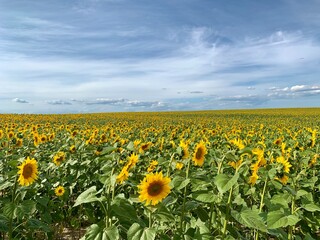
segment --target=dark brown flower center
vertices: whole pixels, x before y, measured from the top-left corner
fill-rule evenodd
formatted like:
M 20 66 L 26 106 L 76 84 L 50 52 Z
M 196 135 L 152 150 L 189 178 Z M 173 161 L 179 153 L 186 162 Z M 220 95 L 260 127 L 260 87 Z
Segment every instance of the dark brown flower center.
M 28 178 L 32 176 L 33 170 L 32 165 L 28 164 L 26 164 L 23 169 L 23 174 L 22 172 L 23 177 L 27 179 Z
M 203 155 L 203 149 L 202 148 L 198 148 L 196 154 L 196 159 L 201 159 Z
M 148 187 L 147 191 L 150 196 L 155 196 L 159 195 L 162 191 L 163 190 L 163 186 L 161 182 L 159 181 L 154 181 L 156 182 L 152 182 Z

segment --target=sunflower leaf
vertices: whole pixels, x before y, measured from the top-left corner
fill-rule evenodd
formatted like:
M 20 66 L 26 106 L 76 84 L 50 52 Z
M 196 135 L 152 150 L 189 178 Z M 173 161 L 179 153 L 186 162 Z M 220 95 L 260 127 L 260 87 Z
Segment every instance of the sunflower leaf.
M 98 193 L 95 186 L 93 186 L 88 189 L 80 194 L 76 200 L 74 205 L 72 206 L 75 207 L 84 203 L 88 203 L 102 200 L 95 195 Z
M 220 193 L 224 193 L 228 191 L 233 185 L 235 185 L 239 177 L 239 175 L 240 174 L 236 173 L 235 174 L 230 180 L 230 176 L 229 176 L 225 174 L 221 174 L 217 175 L 214 181 L 214 182 L 218 189 Z

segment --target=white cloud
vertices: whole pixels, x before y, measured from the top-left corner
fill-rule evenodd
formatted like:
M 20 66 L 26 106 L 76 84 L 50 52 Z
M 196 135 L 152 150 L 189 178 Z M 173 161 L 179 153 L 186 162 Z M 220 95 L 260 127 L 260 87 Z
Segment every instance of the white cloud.
M 11 100 L 14 102 L 21 103 L 30 103 L 26 100 L 18 98 L 15 98 Z
M 61 100 L 49 100 L 45 102 L 48 104 L 53 105 L 71 105 L 73 104 L 67 101 Z

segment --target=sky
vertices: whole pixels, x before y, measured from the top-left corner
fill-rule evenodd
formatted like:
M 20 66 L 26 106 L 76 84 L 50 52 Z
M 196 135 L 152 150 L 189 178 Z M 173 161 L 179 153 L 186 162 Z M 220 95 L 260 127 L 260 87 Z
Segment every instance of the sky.
M 76 113 L 99 112 L 202 110 L 302 107 L 320 107 L 320 0 L 260 0 L 163 0 L 159 1 L 143 0 L 9 0 L 0 0 L 0 113 Z

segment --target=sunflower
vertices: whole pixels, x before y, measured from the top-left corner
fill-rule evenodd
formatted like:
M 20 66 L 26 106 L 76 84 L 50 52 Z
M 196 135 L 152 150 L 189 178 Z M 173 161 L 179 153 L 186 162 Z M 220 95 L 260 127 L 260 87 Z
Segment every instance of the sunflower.
M 58 152 L 54 157 L 53 162 L 57 165 L 55 166 L 59 166 L 65 159 L 65 153 L 63 152 Z
M 158 164 L 159 163 L 155 160 L 153 160 L 150 164 L 147 170 L 149 172 L 155 171 L 154 170 Z
M 292 166 L 287 159 L 286 159 L 282 156 L 278 157 L 277 157 L 276 161 L 281 164 L 282 164 L 283 168 L 282 167 L 283 171 L 283 172 L 288 173 L 289 173 L 290 169 Z
M 252 173 L 252 174 L 249 179 L 249 183 L 252 185 L 256 185 L 255 184 L 257 180 L 258 178 L 259 180 L 259 177 L 255 171 L 253 172 Z
M 205 156 L 206 152 L 207 154 L 207 149 L 203 141 L 199 141 L 201 142 L 196 145 L 194 153 L 192 159 L 194 163 L 194 165 L 198 166 L 202 166 L 204 162 Z
M 123 167 L 121 171 L 116 178 L 116 182 L 122 184 L 123 182 L 124 181 L 128 179 L 129 175 L 128 167 L 127 165 Z
M 236 161 L 230 161 L 229 160 L 228 165 L 232 166 L 235 170 L 239 169 L 239 168 L 241 165 L 243 161 L 243 159 L 241 159 L 235 162 Z
M 175 169 L 181 170 L 183 168 L 184 164 L 181 162 L 177 162 L 175 167 L 177 168 Z
M 128 170 L 129 170 L 137 164 L 139 156 L 134 153 L 130 155 L 129 158 L 128 163 L 126 164 L 128 168 Z
M 29 157 L 17 168 L 19 169 L 18 174 L 20 175 L 18 180 L 20 185 L 24 186 L 28 186 L 34 182 L 38 177 L 38 165 L 36 160 L 32 158 L 31 160 Z
M 275 178 L 275 179 L 279 181 L 283 184 L 286 185 L 288 181 L 289 177 L 288 176 L 284 174 L 279 174 L 281 175 Z
M 65 191 L 65 190 L 63 186 L 59 186 L 55 188 L 55 195 L 59 197 L 64 195 Z
M 309 162 L 309 167 L 311 167 L 315 166 L 317 162 L 317 158 L 319 157 L 319 154 L 315 154 L 311 160 Z
M 72 145 L 69 149 L 69 150 L 71 153 L 75 153 L 76 149 L 75 145 Z
M 40 140 L 41 143 L 45 143 L 47 140 L 47 136 L 45 135 L 41 135 Z
M 182 149 L 182 159 L 186 159 L 189 158 L 188 142 L 187 144 L 185 141 L 181 140 L 179 145 Z
M 160 173 L 156 172 L 158 173 L 153 173 L 147 174 L 138 187 L 140 189 L 139 194 L 139 198 L 141 202 L 142 202 L 146 201 L 146 205 L 155 205 L 162 201 L 170 192 L 170 187 L 169 185 L 171 181 L 169 177 L 163 177 L 163 175 L 161 171 Z
M 33 137 L 34 139 L 34 146 L 38 147 L 37 146 L 39 145 L 40 141 L 39 135 L 36 133 L 35 132 Z

